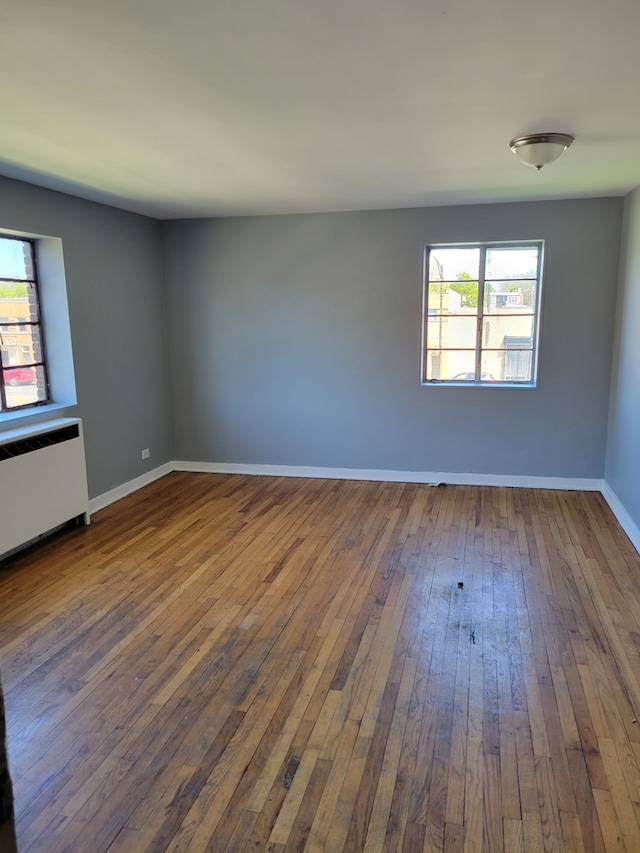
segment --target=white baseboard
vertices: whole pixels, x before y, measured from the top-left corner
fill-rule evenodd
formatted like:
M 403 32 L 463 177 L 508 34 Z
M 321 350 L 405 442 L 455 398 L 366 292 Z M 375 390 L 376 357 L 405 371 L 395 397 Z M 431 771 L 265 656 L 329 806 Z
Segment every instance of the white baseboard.
M 600 491 L 603 483 L 600 479 L 550 477 L 469 473 L 426 472 L 368 469 L 334 468 L 270 465 L 257 465 L 234 463 L 214 463 L 173 461 L 173 470 L 194 472 L 293 477 L 364 480 L 369 481 L 420 483 L 435 485 L 442 483 L 463 485 L 496 486 L 566 490 Z
M 272 476 L 391 482 L 421 483 L 435 485 L 443 483 L 455 485 L 492 486 L 564 490 L 600 491 L 616 518 L 636 549 L 640 552 L 640 529 L 606 481 L 600 479 L 526 476 L 517 475 L 462 473 L 401 471 L 374 469 L 329 468 L 319 467 L 173 461 L 160 466 L 145 474 L 89 501 L 89 509 L 92 514 L 173 471 L 251 475 L 256 476 Z
M 167 463 L 133 480 L 123 484 L 89 501 L 89 511 L 92 514 L 125 497 L 130 494 L 164 476 L 173 470 L 173 463 Z
M 640 529 L 631 517 L 619 499 L 606 481 L 603 481 L 601 492 L 607 503 L 621 526 L 638 552 L 640 553 Z

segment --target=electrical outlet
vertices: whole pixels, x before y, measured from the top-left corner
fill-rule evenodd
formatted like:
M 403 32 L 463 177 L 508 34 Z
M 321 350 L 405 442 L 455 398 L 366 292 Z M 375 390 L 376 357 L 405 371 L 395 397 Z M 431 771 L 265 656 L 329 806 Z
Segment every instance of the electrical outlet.
M 141 456 L 143 460 L 148 459 L 150 456 L 150 451 L 147 447 L 147 449 L 143 449 L 141 453 Z

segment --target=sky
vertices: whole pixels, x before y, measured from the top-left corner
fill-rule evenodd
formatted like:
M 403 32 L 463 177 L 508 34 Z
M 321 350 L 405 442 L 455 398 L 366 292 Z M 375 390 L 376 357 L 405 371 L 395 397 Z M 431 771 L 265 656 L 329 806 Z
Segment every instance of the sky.
M 537 256 L 537 247 L 516 248 L 504 247 L 488 248 L 487 250 L 486 271 L 486 278 L 495 279 L 536 278 Z M 437 268 L 433 263 L 434 256 L 444 267 L 444 280 L 456 280 L 458 274 L 464 272 L 470 273 L 473 278 L 477 278 L 479 269 L 480 250 L 476 248 L 449 247 L 437 248 L 431 248 L 431 265 L 430 276 L 431 280 L 439 280 Z
M 0 238 L 0 278 L 14 278 L 18 280 L 23 280 L 27 277 L 25 271 L 23 247 L 23 242 L 15 239 Z

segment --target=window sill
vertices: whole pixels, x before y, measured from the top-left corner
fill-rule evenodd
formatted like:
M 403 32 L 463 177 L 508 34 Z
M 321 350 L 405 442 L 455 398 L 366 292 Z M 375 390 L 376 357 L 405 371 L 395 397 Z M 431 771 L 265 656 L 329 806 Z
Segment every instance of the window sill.
M 0 413 L 0 431 L 11 428 L 15 428 L 25 425 L 34 424 L 42 420 L 49 420 L 52 414 L 60 413 L 69 408 L 69 404 L 59 403 L 49 403 L 41 406 L 36 406 L 26 409 L 21 409 L 17 411 L 8 411 Z
M 536 390 L 538 386 L 536 383 L 523 383 L 497 382 L 451 382 L 444 380 L 433 380 L 431 381 L 423 381 L 419 384 L 424 388 L 455 388 L 459 389 L 463 388 L 490 389 L 502 389 L 519 390 L 523 389 L 530 390 Z

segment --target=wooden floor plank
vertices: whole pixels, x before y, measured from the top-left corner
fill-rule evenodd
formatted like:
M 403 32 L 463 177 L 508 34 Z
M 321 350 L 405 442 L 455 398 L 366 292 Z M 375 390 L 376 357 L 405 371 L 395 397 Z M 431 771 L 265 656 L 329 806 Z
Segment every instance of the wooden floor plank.
M 603 853 L 640 850 L 640 560 L 597 493 L 173 473 L 96 514 L 90 527 L 62 532 L 0 563 L 0 649 L 20 853 L 147 853 L 219 851 L 433 851 L 471 853 L 570 850 Z

